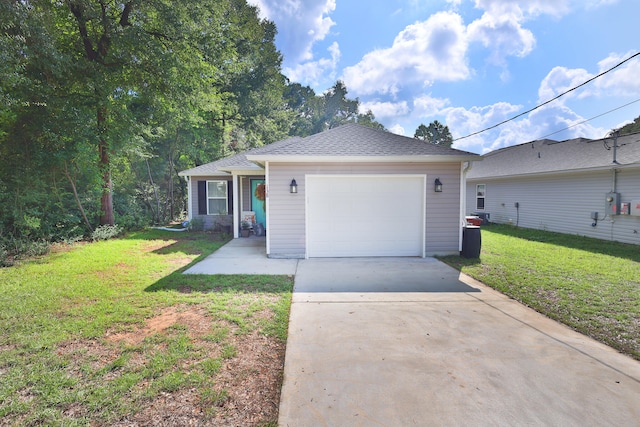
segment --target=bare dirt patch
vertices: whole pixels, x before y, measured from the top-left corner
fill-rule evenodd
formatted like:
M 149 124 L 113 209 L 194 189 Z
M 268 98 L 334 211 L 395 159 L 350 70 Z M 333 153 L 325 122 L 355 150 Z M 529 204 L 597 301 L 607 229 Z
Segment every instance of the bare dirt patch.
M 141 343 L 145 338 L 154 334 L 171 334 L 171 326 L 178 325 L 189 335 L 195 347 L 206 349 L 205 354 L 197 356 L 207 358 L 219 357 L 222 345 L 235 347 L 235 355 L 224 360 L 219 370 L 211 380 L 211 386 L 204 392 L 196 387 L 183 387 L 173 392 L 162 392 L 142 404 L 137 413 L 128 415 L 109 425 L 126 427 L 157 425 L 168 426 L 256 426 L 277 422 L 280 393 L 284 363 L 285 344 L 275 338 L 266 336 L 256 331 L 246 334 L 236 335 L 234 325 L 225 323 L 230 331 L 223 344 L 215 343 L 207 339 L 212 330 L 212 321 L 204 307 L 186 305 L 165 308 L 157 315 L 147 320 L 144 326 L 133 331 L 108 335 L 106 339 L 113 344 L 122 343 L 132 346 Z M 115 348 L 92 341 L 82 351 L 80 342 L 69 343 L 66 352 L 73 351 L 93 355 L 96 369 L 116 357 Z M 260 318 L 268 318 L 273 314 L 267 310 L 256 315 Z M 200 361 L 196 358 L 187 363 L 192 366 Z M 143 388 L 149 386 L 146 382 L 138 385 Z M 189 366 L 183 366 L 183 370 L 189 370 Z M 135 363 L 146 363 L 143 359 Z
M 140 343 L 147 337 L 163 331 L 176 324 L 183 325 L 187 327 L 192 338 L 204 336 L 210 330 L 210 320 L 206 315 L 206 311 L 201 308 L 187 308 L 179 306 L 165 308 L 159 315 L 147 320 L 144 327 L 130 332 L 126 332 L 111 334 L 107 335 L 106 340 L 113 342 L 122 341 L 129 345 L 135 345 Z

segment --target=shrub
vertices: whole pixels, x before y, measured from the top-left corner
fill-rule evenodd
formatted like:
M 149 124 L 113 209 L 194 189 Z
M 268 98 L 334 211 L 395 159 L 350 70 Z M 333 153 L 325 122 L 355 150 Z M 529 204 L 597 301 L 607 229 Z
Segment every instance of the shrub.
M 46 254 L 49 252 L 51 243 L 43 239 L 33 240 L 24 237 L 20 238 L 10 236 L 0 242 L 0 267 L 5 267 L 13 265 L 13 260 L 17 259 L 41 256 Z
M 189 222 L 189 223 L 188 227 L 189 231 L 203 231 L 204 229 L 204 221 L 203 219 L 198 217 L 193 217 Z
M 12 263 L 10 259 L 9 258 L 9 254 L 4 245 L 0 244 L 0 267 L 7 267 L 12 265 Z
M 103 225 L 96 228 L 92 233 L 91 237 L 94 242 L 96 241 L 107 240 L 111 238 L 115 237 L 122 233 L 122 228 L 118 225 Z

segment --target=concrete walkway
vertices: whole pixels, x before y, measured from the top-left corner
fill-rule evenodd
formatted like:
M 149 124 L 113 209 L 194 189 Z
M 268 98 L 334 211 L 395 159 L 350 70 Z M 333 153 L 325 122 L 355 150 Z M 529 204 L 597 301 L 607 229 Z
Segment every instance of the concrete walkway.
M 266 241 L 265 237 L 260 237 L 253 236 L 246 238 L 234 239 L 203 260 L 185 271 L 184 274 L 255 274 L 278 275 L 295 275 L 297 267 L 298 260 L 294 259 L 269 259 L 266 255 Z
M 279 425 L 286 426 L 631 426 L 640 426 L 640 363 L 539 314 L 467 277 L 435 259 L 314 259 L 300 261 L 296 277 L 286 354 L 284 381 L 281 398 Z

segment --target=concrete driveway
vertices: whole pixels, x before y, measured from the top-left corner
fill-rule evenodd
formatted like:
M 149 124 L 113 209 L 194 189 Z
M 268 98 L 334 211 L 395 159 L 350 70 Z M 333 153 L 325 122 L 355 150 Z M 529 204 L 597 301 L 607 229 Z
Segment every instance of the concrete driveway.
M 279 422 L 280 426 L 468 426 L 640 426 L 640 363 L 543 316 L 463 275 L 434 259 L 315 259 L 298 261 L 289 329 Z

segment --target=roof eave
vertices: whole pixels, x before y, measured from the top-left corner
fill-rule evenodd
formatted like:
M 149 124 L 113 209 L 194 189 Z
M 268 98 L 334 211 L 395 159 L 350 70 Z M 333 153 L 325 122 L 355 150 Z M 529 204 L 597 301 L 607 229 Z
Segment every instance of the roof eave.
M 515 174 L 493 175 L 487 175 L 475 177 L 468 177 L 468 180 L 488 180 L 512 178 L 523 177 L 547 175 L 557 175 L 575 173 L 581 173 L 595 171 L 607 171 L 607 170 L 636 168 L 640 167 L 640 163 L 636 162 L 635 163 L 625 164 L 613 164 L 594 167 L 581 168 L 575 169 L 533 172 Z
M 223 170 L 228 172 L 232 175 L 264 175 L 265 173 L 264 168 L 255 166 L 255 168 L 239 167 L 234 167 L 224 168 Z
M 195 176 L 231 176 L 231 174 L 230 173 L 219 170 L 211 171 L 195 171 L 185 170 L 187 171 L 182 171 L 177 174 L 180 176 L 186 177 Z
M 358 163 L 387 163 L 391 162 L 398 163 L 438 163 L 453 162 L 476 161 L 482 161 L 482 156 L 472 154 L 466 155 L 412 155 L 390 156 L 320 156 L 298 155 L 246 155 L 247 160 L 261 164 L 268 162 L 293 163 L 345 163 L 349 162 Z

